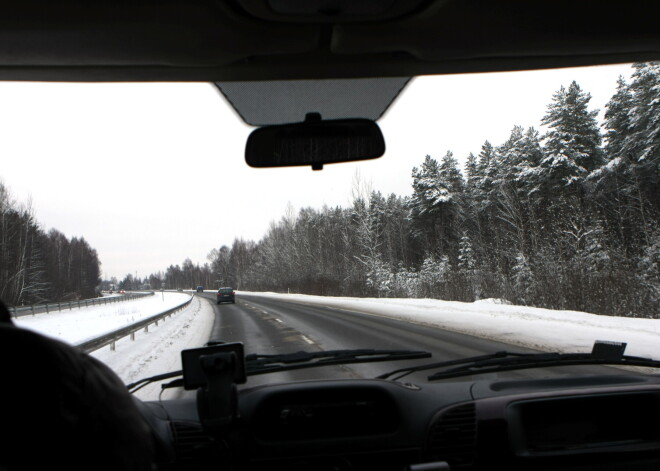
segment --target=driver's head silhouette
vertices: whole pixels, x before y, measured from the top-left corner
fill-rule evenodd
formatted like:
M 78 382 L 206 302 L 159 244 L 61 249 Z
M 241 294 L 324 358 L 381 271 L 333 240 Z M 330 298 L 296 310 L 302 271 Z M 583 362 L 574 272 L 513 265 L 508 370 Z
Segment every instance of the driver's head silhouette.
M 154 439 L 150 428 L 144 420 L 136 404 L 117 375 L 101 362 L 72 346 L 14 325 L 6 307 L 0 301 L 0 376 L 2 380 L 0 391 L 0 469 L 12 470 L 27 469 L 89 469 L 126 470 L 151 469 L 154 458 Z

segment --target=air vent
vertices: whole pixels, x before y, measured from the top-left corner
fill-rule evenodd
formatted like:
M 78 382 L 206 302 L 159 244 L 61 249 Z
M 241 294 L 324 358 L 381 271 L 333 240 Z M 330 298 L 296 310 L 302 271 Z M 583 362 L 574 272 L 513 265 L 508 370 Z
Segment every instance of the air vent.
M 212 444 L 212 439 L 205 434 L 200 425 L 192 423 L 178 422 L 172 422 L 172 428 L 177 460 L 177 469 L 190 470 L 203 469 L 208 455 L 208 451 Z
M 445 461 L 452 467 L 473 465 L 475 459 L 476 447 L 476 414 L 475 405 L 471 403 L 451 408 L 441 412 L 436 418 L 430 429 L 428 441 L 428 453 L 430 460 Z

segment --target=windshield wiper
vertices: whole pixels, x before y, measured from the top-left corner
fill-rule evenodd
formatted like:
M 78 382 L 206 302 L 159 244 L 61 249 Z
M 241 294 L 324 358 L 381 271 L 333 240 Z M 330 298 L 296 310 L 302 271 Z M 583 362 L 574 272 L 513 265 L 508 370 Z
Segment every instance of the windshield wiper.
M 355 350 L 336 350 L 313 352 L 300 351 L 294 353 L 278 355 L 270 355 L 252 354 L 245 357 L 248 376 L 283 371 L 324 366 L 346 364 L 430 358 L 432 353 L 423 351 L 401 350 L 353 349 Z
M 292 353 L 271 355 L 265 354 L 250 354 L 245 356 L 246 375 L 251 376 L 270 373 L 316 367 L 347 364 L 392 361 L 414 359 L 430 358 L 432 354 L 426 351 L 402 350 L 354 349 L 350 350 L 336 350 L 313 352 L 301 351 Z M 149 384 L 154 382 L 172 378 L 178 378 L 171 382 L 163 385 L 163 389 L 183 386 L 183 380 L 179 377 L 183 375 L 183 371 L 179 370 L 146 378 L 127 385 L 127 389 L 132 393 Z
M 447 368 L 428 377 L 429 381 L 488 373 L 534 368 L 561 366 L 594 365 L 618 365 L 660 368 L 660 361 L 641 357 L 624 355 L 626 344 L 622 343 L 597 341 L 591 353 L 524 353 L 501 351 L 490 354 L 396 370 L 379 376 L 378 378 L 396 380 L 414 372 L 432 369 Z

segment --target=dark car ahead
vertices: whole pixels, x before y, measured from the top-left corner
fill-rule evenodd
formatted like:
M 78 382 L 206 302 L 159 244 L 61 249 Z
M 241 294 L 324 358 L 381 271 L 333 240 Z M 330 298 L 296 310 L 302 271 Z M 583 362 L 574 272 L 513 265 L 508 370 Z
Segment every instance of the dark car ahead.
M 217 293 L 217 304 L 220 304 L 222 302 L 228 302 L 235 303 L 235 293 L 233 289 L 234 288 L 226 287 L 224 288 L 220 288 Z
M 200 285 L 201 286 L 197 286 L 196 288 L 196 292 L 202 292 L 204 291 L 204 287 Z

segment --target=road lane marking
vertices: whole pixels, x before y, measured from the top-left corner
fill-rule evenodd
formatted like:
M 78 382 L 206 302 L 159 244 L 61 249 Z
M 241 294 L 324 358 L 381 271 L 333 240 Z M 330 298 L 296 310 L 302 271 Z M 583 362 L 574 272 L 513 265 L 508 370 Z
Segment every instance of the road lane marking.
M 314 344 L 314 342 L 304 335 L 301 335 L 302 339 L 309 344 L 312 345 Z
M 281 319 L 275 318 L 274 319 L 276 322 L 283 323 L 283 321 Z

